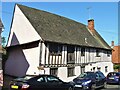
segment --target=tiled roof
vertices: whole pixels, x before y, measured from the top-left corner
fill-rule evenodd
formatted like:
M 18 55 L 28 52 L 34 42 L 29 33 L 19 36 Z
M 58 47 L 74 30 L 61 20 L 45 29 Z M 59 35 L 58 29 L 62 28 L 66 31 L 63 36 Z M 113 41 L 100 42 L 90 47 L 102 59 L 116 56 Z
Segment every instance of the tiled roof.
M 95 35 L 92 35 L 89 30 L 88 30 L 86 25 L 83 24 L 67 18 L 54 14 L 41 10 L 36 9 L 21 5 L 17 4 L 20 9 L 32 25 L 45 42 L 53 42 L 65 44 L 77 45 L 82 46 L 93 47 L 107 49 L 111 49 L 110 47 L 97 32 L 98 31 L 95 31 Z

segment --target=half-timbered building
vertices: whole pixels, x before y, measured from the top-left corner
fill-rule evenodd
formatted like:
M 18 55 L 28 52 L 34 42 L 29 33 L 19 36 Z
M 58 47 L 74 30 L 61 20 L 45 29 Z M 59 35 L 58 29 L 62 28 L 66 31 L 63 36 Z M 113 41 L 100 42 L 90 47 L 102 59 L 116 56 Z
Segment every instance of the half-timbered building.
M 51 74 L 55 75 L 59 77 L 63 80 L 65 81 L 69 81 L 80 74 L 81 73 L 85 71 L 93 71 L 100 70 L 105 74 L 106 74 L 111 71 L 113 71 L 112 67 L 113 65 L 111 61 L 111 48 L 98 33 L 94 28 L 94 19 L 88 20 L 88 25 L 85 25 L 79 22 L 54 14 L 44 11 L 17 4 L 15 6 L 13 20 L 12 19 L 11 29 L 7 45 L 8 55 L 9 53 L 8 59 L 5 66 L 5 73 L 9 75 L 20 77 L 27 75 L 49 74 Z

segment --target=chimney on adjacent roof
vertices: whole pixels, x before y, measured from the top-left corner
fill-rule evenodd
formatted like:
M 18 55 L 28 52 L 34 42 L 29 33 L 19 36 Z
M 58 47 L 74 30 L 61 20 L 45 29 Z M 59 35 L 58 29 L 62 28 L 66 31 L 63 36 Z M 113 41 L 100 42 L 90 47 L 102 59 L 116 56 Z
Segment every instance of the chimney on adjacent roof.
M 93 34 L 94 30 L 94 19 L 89 19 L 88 22 L 88 28 Z
M 111 47 L 114 47 L 114 41 L 111 41 Z

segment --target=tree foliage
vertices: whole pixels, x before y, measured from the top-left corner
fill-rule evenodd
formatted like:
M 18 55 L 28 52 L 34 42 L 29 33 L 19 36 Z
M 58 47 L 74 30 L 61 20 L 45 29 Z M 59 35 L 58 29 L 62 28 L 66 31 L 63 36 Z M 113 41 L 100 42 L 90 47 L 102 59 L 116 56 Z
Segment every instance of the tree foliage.
M 5 37 L 2 37 L 2 47 L 5 47 L 6 41 Z
M 114 65 L 114 69 L 120 69 L 120 65 Z

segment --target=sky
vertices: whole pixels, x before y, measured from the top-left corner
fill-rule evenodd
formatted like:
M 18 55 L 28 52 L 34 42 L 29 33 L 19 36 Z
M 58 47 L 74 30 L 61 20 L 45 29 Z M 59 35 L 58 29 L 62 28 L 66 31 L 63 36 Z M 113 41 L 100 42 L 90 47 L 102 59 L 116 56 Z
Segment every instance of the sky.
M 109 45 L 111 45 L 111 41 L 114 41 L 116 46 L 117 44 L 118 46 L 118 2 L 3 2 L 0 5 L 1 7 L 2 5 L 2 10 L 0 9 L 1 12 L 0 15 L 5 28 L 3 32 L 2 31 L 2 36 L 6 37 L 6 41 L 7 40 L 9 35 L 12 19 L 14 7 L 15 3 L 21 4 L 24 5 L 41 10 L 42 10 L 56 14 L 62 16 L 69 18 L 76 21 L 84 24 L 87 25 L 87 20 L 90 18 L 94 19 L 95 23 L 95 28 L 97 31 Z M 88 9 L 89 8 L 91 9 Z

